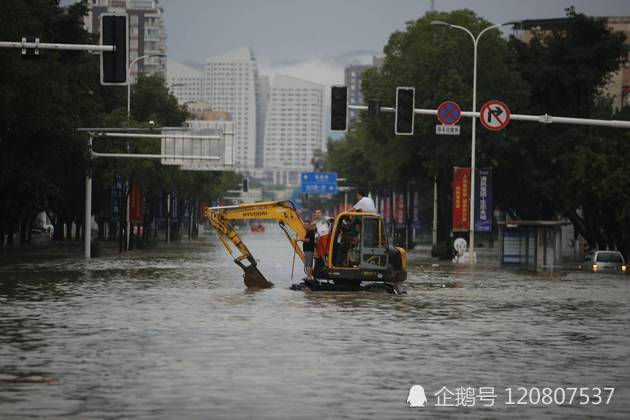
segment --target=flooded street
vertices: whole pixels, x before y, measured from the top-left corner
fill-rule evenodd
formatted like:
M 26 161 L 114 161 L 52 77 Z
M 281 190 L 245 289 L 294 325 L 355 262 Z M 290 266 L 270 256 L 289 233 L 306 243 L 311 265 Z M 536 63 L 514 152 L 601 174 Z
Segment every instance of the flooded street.
M 262 271 L 276 287 L 259 291 L 244 290 L 241 271 L 215 238 L 123 255 L 112 254 L 100 259 L 39 259 L 35 262 L 0 261 L 0 419 L 45 418 L 132 418 L 151 419 L 196 418 L 349 418 L 353 419 L 452 418 L 567 418 L 586 417 L 627 418 L 630 410 L 630 276 L 570 273 L 552 281 L 535 275 L 507 272 L 491 266 L 476 267 L 432 266 L 411 253 L 407 294 L 399 296 L 371 293 L 298 292 L 289 290 L 293 255 L 287 241 L 276 230 L 260 235 L 243 235 Z M 506 404 L 510 386 L 514 402 L 521 396 L 517 388 L 615 387 L 610 402 L 597 404 L 563 404 Z M 437 394 L 444 386 L 453 392 L 459 387 L 494 387 L 494 406 L 439 407 Z M 425 388 L 428 406 L 411 408 L 406 402 L 412 384 Z M 303 277 L 301 262 L 296 258 L 294 283 Z

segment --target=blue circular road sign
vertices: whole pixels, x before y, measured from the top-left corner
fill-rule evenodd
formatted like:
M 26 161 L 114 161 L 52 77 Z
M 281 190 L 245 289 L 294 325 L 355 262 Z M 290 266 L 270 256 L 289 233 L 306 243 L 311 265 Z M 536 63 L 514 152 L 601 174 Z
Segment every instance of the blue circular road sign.
M 452 101 L 445 101 L 438 106 L 437 113 L 437 117 L 440 122 L 444 125 L 453 125 L 458 123 L 461 118 L 461 109 L 458 104 Z

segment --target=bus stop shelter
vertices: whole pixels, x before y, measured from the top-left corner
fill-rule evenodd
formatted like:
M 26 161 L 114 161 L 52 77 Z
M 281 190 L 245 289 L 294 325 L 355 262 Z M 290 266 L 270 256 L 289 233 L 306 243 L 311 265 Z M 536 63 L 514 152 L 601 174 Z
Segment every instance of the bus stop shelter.
M 499 230 L 500 254 L 500 262 L 502 266 L 539 271 L 552 271 L 560 265 L 562 242 L 562 227 L 571 223 L 558 221 L 537 221 L 511 220 L 498 222 Z

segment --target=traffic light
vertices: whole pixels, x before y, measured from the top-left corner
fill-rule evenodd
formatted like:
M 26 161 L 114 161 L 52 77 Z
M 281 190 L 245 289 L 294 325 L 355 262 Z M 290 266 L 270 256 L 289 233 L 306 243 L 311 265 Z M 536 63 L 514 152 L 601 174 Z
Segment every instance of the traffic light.
M 101 45 L 115 45 L 115 51 L 111 52 L 102 51 L 101 56 L 101 85 L 127 85 L 128 49 L 128 32 L 127 15 L 102 14 L 101 17 Z
M 397 87 L 396 92 L 396 104 L 395 127 L 395 135 L 413 135 L 414 129 L 414 119 L 415 97 L 415 88 L 411 87 Z
M 243 178 L 242 181 L 242 192 L 248 192 L 248 178 Z
M 331 131 L 347 131 L 347 87 L 343 86 L 333 86 L 331 94 Z

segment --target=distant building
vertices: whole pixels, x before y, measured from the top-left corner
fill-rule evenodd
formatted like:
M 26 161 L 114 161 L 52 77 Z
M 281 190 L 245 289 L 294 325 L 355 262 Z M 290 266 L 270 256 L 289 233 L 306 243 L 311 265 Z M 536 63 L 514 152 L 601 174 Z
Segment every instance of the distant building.
M 606 89 L 608 95 L 613 99 L 613 109 L 618 110 L 626 106 L 630 106 L 630 62 L 626 62 L 619 71 L 614 73 Z M 608 26 L 611 31 L 616 32 L 623 32 L 626 36 L 626 44 L 630 49 L 630 16 L 623 17 L 608 17 Z
M 348 100 L 350 104 L 357 105 L 363 105 L 364 103 L 361 86 L 362 81 L 361 77 L 364 71 L 371 68 L 382 68 L 384 59 L 379 57 L 373 57 L 373 63 L 370 65 L 351 65 L 345 68 L 344 77 L 345 85 L 348 89 Z M 349 114 L 349 119 L 351 124 L 358 116 L 358 111 L 351 110 Z
M 256 101 L 257 117 L 256 153 L 256 157 L 255 164 L 256 168 L 262 168 L 264 159 L 264 142 L 266 118 L 271 88 L 269 78 L 268 76 L 260 76 L 258 79 L 258 85 Z
M 179 104 L 184 104 L 203 100 L 205 93 L 205 76 L 203 71 L 194 68 L 168 59 L 167 68 L 167 83 L 171 93 L 177 98 Z
M 197 104 L 193 102 L 193 107 L 188 106 L 190 111 L 198 120 L 211 121 L 215 122 L 218 121 L 233 121 L 232 117 L 228 112 L 222 111 L 212 111 L 208 109 L 204 109 L 196 108 L 194 104 Z
M 256 165 L 257 128 L 259 124 L 257 111 L 258 71 L 255 57 L 251 48 L 242 48 L 222 55 L 210 58 L 206 61 L 205 78 L 205 98 L 208 102 L 212 110 L 229 112 L 234 119 L 236 132 L 235 141 L 235 151 L 237 170 L 253 169 Z
M 605 89 L 606 95 L 611 98 L 613 110 L 617 111 L 624 107 L 630 105 L 630 63 L 625 63 L 617 72 L 613 73 L 611 79 Z M 561 31 L 567 24 L 568 18 L 554 18 L 550 19 L 543 19 L 527 20 L 522 22 L 520 34 L 520 39 L 524 42 L 528 43 L 538 34 L 546 34 L 555 31 Z M 626 36 L 626 44 L 630 46 L 630 15 L 623 17 L 601 17 L 607 21 L 609 30 L 613 32 L 623 32 Z
M 166 34 L 163 15 L 163 10 L 159 5 L 159 0 L 92 0 L 89 4 L 89 12 L 85 19 L 85 25 L 87 30 L 93 33 L 100 33 L 100 15 L 104 13 L 123 12 L 128 15 L 129 35 L 129 61 L 141 56 L 153 54 L 166 54 Z M 131 70 L 131 76 L 134 80 L 138 74 L 152 75 L 160 74 L 166 78 L 166 57 L 149 57 L 138 61 Z
M 284 75 L 276 75 L 273 80 L 267 114 L 264 142 L 264 175 L 267 182 L 289 186 L 299 186 L 299 172 L 312 170 L 311 161 L 315 154 L 320 153 L 325 147 L 324 112 L 324 86 L 311 82 Z

